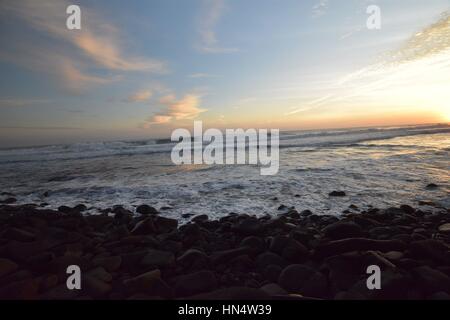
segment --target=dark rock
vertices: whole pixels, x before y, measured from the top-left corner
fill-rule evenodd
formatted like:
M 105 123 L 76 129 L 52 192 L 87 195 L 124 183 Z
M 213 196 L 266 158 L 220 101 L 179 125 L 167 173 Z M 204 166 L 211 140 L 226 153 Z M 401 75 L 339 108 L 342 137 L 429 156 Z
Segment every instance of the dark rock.
M 0 258 L 0 278 L 9 274 L 17 270 L 18 269 L 18 265 L 12 261 L 7 259 Z
M 239 248 L 222 251 L 212 253 L 211 255 L 211 259 L 214 264 L 222 264 L 230 260 L 239 256 L 251 253 L 251 248 L 247 247 L 241 247 Z
M 198 215 L 191 219 L 192 222 L 199 223 L 207 221 L 210 218 L 205 214 L 200 214 L 202 215 Z
M 209 265 L 210 260 L 208 256 L 203 252 L 197 249 L 190 249 L 176 259 L 177 265 L 183 266 L 182 267 L 186 270 L 199 270 L 205 268 Z
M 425 291 L 427 294 L 431 294 L 442 291 L 450 294 L 450 278 L 443 273 L 437 270 L 433 269 L 428 266 L 422 266 L 416 268 L 412 270 L 412 272 L 416 280 L 420 285 L 421 289 Z
M 166 267 L 174 263 L 175 259 L 173 253 L 159 250 L 156 250 L 150 249 L 140 262 L 140 266 L 147 268 L 154 268 L 158 267 L 161 268 Z
M 283 258 L 291 262 L 302 262 L 306 260 L 309 256 L 309 252 L 307 248 L 302 244 L 295 240 L 295 239 L 284 236 L 278 236 L 273 238 L 270 245 L 270 250 L 278 254 Z
M 122 257 L 120 256 L 110 256 L 112 257 L 97 258 L 92 261 L 94 266 L 99 266 L 105 268 L 107 271 L 112 272 L 117 270 L 120 268 L 122 261 Z
M 283 268 L 277 265 L 269 265 L 264 269 L 263 274 L 266 279 L 273 282 L 277 282 L 280 275 L 283 269 Z
M 432 239 L 427 239 L 425 240 L 417 241 L 410 243 L 410 249 L 413 256 L 420 259 L 425 258 L 430 258 L 436 261 L 445 263 L 446 264 L 450 264 L 450 256 L 449 252 L 450 246 L 441 241 Z
M 248 236 L 241 241 L 240 246 L 242 247 L 246 247 L 251 248 L 253 254 L 258 254 L 262 252 L 265 251 L 266 247 L 266 243 L 265 242 L 262 238 L 254 236 Z
M 151 218 L 147 218 L 147 219 L 141 221 L 137 223 L 131 231 L 132 234 L 135 235 L 142 235 L 156 233 L 156 228 Z
M 200 271 L 195 273 L 194 273 L 177 277 L 175 280 L 174 288 L 176 296 L 181 297 L 185 297 L 193 295 L 211 291 L 217 288 L 218 284 L 217 280 L 213 272 L 209 271 Z
M 136 208 L 136 212 L 141 214 L 146 215 L 152 214 L 155 215 L 159 213 L 155 208 L 145 204 L 143 205 L 141 205 Z
M 245 218 L 247 219 L 243 219 L 237 223 L 234 227 L 234 231 L 239 234 L 243 236 L 259 236 L 263 234 L 265 228 L 260 221 L 255 218 Z
M 346 195 L 347 194 L 343 191 L 331 191 L 333 192 L 329 193 L 329 196 L 332 197 L 345 197 Z
M 291 293 L 297 293 L 301 294 L 305 296 L 318 297 L 322 297 L 326 294 L 327 288 L 327 279 L 322 273 L 318 272 L 311 268 L 304 265 L 290 265 L 284 269 L 280 275 L 278 282 L 279 285 L 286 290 Z
M 315 252 L 316 257 L 325 257 L 342 253 L 353 251 L 361 251 L 376 250 L 384 252 L 393 251 L 402 251 L 406 248 L 406 244 L 404 242 L 397 240 L 377 240 L 362 238 L 348 238 L 350 239 L 345 239 L 333 241 L 319 245 L 316 249 Z
M 9 228 L 3 233 L 3 237 L 4 237 L 10 240 L 15 240 L 23 242 L 29 242 L 35 240 L 35 236 L 34 234 L 24 230 L 16 228 Z
M 18 201 L 17 200 L 17 199 L 13 197 L 9 197 L 2 201 L 0 201 L 0 203 L 5 204 L 12 204 Z
M 79 204 L 77 205 L 72 209 L 78 212 L 82 212 L 87 210 L 87 207 L 83 204 Z
M 322 230 L 324 232 L 325 236 L 334 240 L 349 238 L 358 237 L 364 235 L 361 227 L 355 223 L 350 222 L 339 221 L 330 225 L 329 225 Z
M 304 210 L 302 211 L 301 211 L 300 215 L 305 216 L 311 216 L 313 213 L 309 210 Z
M 258 255 L 256 259 L 256 263 L 257 267 L 261 270 L 265 270 L 265 268 L 271 265 L 276 265 L 282 267 L 286 267 L 287 263 L 283 258 L 276 254 L 271 252 L 266 252 L 259 255 Z
M 178 225 L 178 220 L 174 219 L 157 216 L 154 220 L 154 226 L 155 226 L 158 233 L 166 233 L 171 232 L 177 229 Z
M 441 225 L 438 227 L 439 232 L 443 233 L 448 234 L 450 233 L 450 223 L 446 223 Z
M 67 206 L 60 206 L 59 208 L 58 206 L 58 211 L 64 213 L 70 213 L 72 210 L 73 209 Z
M 282 288 L 276 283 L 270 283 L 265 285 L 260 288 L 262 291 L 266 293 L 270 296 L 283 295 L 287 295 L 288 293 L 287 291 Z
M 435 189 L 439 187 L 438 185 L 434 183 L 431 183 L 427 185 L 426 188 L 429 189 Z
M 412 207 L 408 205 L 401 205 L 400 208 L 402 210 L 406 213 L 409 214 L 414 214 L 416 210 Z
M 182 214 L 181 217 L 185 219 L 189 218 L 193 216 L 193 214 L 187 213 L 186 214 Z

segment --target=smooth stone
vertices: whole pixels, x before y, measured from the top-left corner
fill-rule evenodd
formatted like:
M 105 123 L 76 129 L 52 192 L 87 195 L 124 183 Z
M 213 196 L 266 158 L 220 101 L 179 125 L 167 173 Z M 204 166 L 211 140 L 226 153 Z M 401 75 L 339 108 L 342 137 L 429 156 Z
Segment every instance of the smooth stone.
M 276 283 L 270 283 L 261 287 L 260 289 L 264 292 L 271 296 L 282 295 L 286 295 L 289 293 L 281 287 Z
M 117 270 L 120 268 L 122 261 L 122 257 L 120 256 L 111 256 L 113 257 L 96 258 L 92 261 L 94 266 L 99 266 L 104 267 L 107 271 L 112 272 Z
M 361 227 L 357 224 L 352 222 L 346 222 L 340 221 L 327 226 L 322 230 L 324 232 L 325 236 L 331 239 L 336 240 L 357 237 L 362 236 L 363 232 Z
M 193 295 L 211 291 L 217 288 L 218 284 L 215 274 L 213 272 L 205 270 L 186 275 L 178 276 L 174 281 L 175 283 L 174 288 L 176 296 L 181 297 L 185 297 Z
M 283 258 L 276 254 L 271 252 L 264 252 L 257 256 L 256 260 L 256 264 L 258 268 L 258 269 L 263 270 L 267 267 L 271 265 L 276 265 L 282 267 L 286 267 L 287 263 Z
M 9 274 L 17 270 L 18 269 L 18 265 L 12 261 L 8 259 L 6 259 L 0 258 L 0 278 Z
M 450 277 L 443 273 L 428 266 L 422 266 L 416 268 L 412 270 L 412 274 L 414 275 L 414 279 L 419 283 L 421 288 L 428 294 L 431 294 L 442 291 L 445 292 L 450 293 Z
M 327 280 L 325 276 L 321 273 L 307 266 L 303 265 L 294 264 L 287 267 L 283 270 L 279 277 L 278 282 L 279 285 L 290 293 L 298 293 L 304 296 L 319 297 L 323 297 L 327 291 Z
M 384 252 L 393 251 L 402 251 L 406 248 L 406 244 L 404 242 L 397 240 L 376 240 L 364 238 L 348 238 L 350 239 L 345 239 L 333 241 L 323 244 L 319 245 L 315 250 L 315 256 L 319 258 L 342 253 L 353 251 L 361 251 L 376 250 Z
M 140 262 L 141 267 L 156 267 L 161 268 L 166 267 L 173 264 L 175 260 L 173 253 L 159 250 L 150 249 Z
M 152 214 L 155 215 L 159 213 L 154 207 L 144 204 L 145 205 L 141 205 L 136 208 L 136 212 L 141 214 L 144 215 L 148 215 Z
M 329 193 L 329 196 L 332 197 L 345 197 L 346 195 L 347 194 L 343 191 L 333 191 Z
M 438 227 L 439 232 L 446 233 L 450 233 L 450 223 L 446 223 L 441 225 Z

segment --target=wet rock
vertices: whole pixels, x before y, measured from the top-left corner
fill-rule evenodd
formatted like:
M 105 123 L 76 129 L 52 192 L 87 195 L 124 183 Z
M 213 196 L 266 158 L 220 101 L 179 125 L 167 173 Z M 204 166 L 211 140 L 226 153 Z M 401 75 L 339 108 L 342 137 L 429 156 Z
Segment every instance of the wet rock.
M 206 268 L 209 264 L 210 260 L 208 256 L 203 252 L 197 249 L 190 249 L 176 259 L 177 265 L 178 265 L 182 266 L 185 270 L 198 270 L 204 268 Z
M 252 252 L 253 253 L 258 254 L 262 252 L 266 249 L 266 244 L 264 240 L 262 238 L 254 236 L 248 236 L 241 241 L 240 246 L 242 247 L 246 247 L 251 248 Z
M 278 236 L 273 238 L 270 245 L 270 250 L 278 254 L 283 258 L 288 261 L 295 263 L 302 262 L 308 258 L 309 254 L 309 250 L 305 246 L 294 239 L 284 236 Z
M 313 214 L 311 210 L 304 210 L 300 212 L 301 217 L 302 216 L 306 216 L 304 217 L 308 216 L 311 216 Z
M 239 234 L 243 236 L 259 236 L 263 234 L 265 228 L 263 224 L 258 220 L 255 218 L 245 218 L 247 219 L 243 219 L 237 223 L 234 227 L 234 231 Z
M 364 238 L 348 238 L 350 239 L 345 239 L 333 241 L 319 245 L 315 250 L 315 255 L 319 258 L 338 254 L 353 251 L 361 251 L 376 250 L 384 252 L 393 251 L 402 251 L 406 248 L 406 244 L 404 242 L 397 240 L 376 240 Z
M 168 266 L 174 263 L 175 259 L 173 253 L 159 250 L 155 250 L 151 249 L 152 250 L 148 250 L 147 254 L 144 256 L 140 262 L 140 266 L 147 268 L 157 268 L 155 267 L 162 268 Z
M 176 296 L 181 297 L 185 297 L 205 292 L 211 291 L 217 288 L 218 284 L 216 277 L 213 272 L 209 271 L 200 271 L 195 273 L 194 273 L 177 277 L 175 280 L 174 288 Z
M 263 274 L 265 278 L 266 279 L 273 282 L 277 282 L 280 275 L 283 269 L 283 268 L 278 265 L 269 265 L 264 269 Z
M 327 280 L 325 276 L 321 273 L 316 271 L 308 266 L 295 264 L 296 265 L 291 265 L 285 268 L 280 275 L 278 282 L 279 285 L 290 293 L 299 293 L 305 296 L 318 297 L 322 297 L 326 294 L 327 290 Z
M 329 196 L 332 197 L 345 197 L 346 195 L 347 194 L 343 191 L 333 191 L 329 193 Z
M 178 220 L 159 216 L 154 219 L 154 226 L 155 226 L 158 233 L 166 233 L 171 232 L 177 229 L 178 225 Z
M 265 252 L 259 255 L 258 255 L 256 259 L 256 263 L 257 267 L 261 270 L 265 270 L 265 268 L 271 265 L 275 265 L 277 266 L 284 267 L 288 264 L 287 263 L 283 258 L 276 254 L 271 252 Z
M 409 214 L 414 214 L 416 210 L 412 207 L 408 205 L 401 205 L 400 208 L 402 210 L 406 213 Z
M 422 290 L 424 290 L 427 294 L 431 294 L 442 291 L 450 294 L 450 278 L 445 274 L 428 266 L 422 266 L 414 269 L 412 271 L 414 278 L 419 284 Z
M 199 223 L 207 221 L 210 218 L 205 214 L 200 214 L 202 215 L 198 215 L 191 219 L 192 222 Z
M 27 279 L 19 281 L 10 283 L 0 288 L 0 299 L 11 300 L 33 300 L 37 299 L 39 286 L 38 282 L 33 279 Z
M 17 200 L 17 199 L 13 197 L 9 197 L 4 200 L 0 201 L 0 203 L 5 204 L 12 204 L 18 201 Z
M 60 206 L 59 208 L 58 206 L 58 211 L 64 213 L 68 213 L 72 212 L 72 208 L 71 208 L 67 206 Z
M 446 223 L 441 225 L 438 227 L 439 232 L 449 234 L 450 232 L 450 223 Z
M 322 230 L 324 232 L 325 236 L 331 239 L 335 240 L 362 236 L 363 234 L 362 229 L 357 223 L 340 221 L 327 226 Z
M 112 285 L 103 280 L 98 278 L 91 275 L 86 275 L 82 277 L 82 290 L 88 293 L 91 297 L 99 299 L 101 298 L 105 298 L 108 293 L 112 290 Z
M 155 215 L 160 213 L 153 207 L 145 204 L 144 205 L 140 205 L 136 208 L 136 212 L 141 214 L 144 215 Z
M 87 207 L 83 204 L 80 204 L 76 205 L 73 209 L 74 211 L 79 212 L 83 212 L 87 210 Z
M 15 240 L 23 242 L 29 242 L 35 240 L 35 235 L 32 233 L 25 230 L 20 229 L 16 228 L 9 228 L 3 233 L 3 237 L 4 237 L 11 240 Z
M 417 241 L 410 243 L 410 249 L 413 256 L 419 258 L 419 259 L 424 258 L 430 258 L 436 261 L 445 263 L 446 264 L 450 264 L 450 253 L 449 255 L 450 246 L 441 241 L 432 239 L 427 239 L 425 240 Z
M 131 231 L 132 234 L 135 235 L 142 235 L 156 233 L 156 228 L 154 224 L 152 219 L 148 218 L 146 219 L 141 221 L 137 223 Z
M 239 256 L 244 255 L 251 253 L 251 248 L 247 247 L 242 247 L 234 249 L 233 249 L 216 252 L 214 252 L 211 256 L 211 261 L 215 264 L 222 264 L 235 258 Z
M 122 261 L 122 257 L 120 256 L 110 256 L 112 257 L 97 258 L 92 261 L 94 266 L 99 266 L 105 268 L 107 271 L 112 272 L 117 270 L 120 268 Z
M 281 287 L 276 283 L 270 283 L 261 287 L 260 289 L 264 292 L 270 296 L 282 295 L 286 295 L 289 293 Z
M 161 278 L 161 273 L 159 269 L 156 269 L 151 271 L 144 273 L 132 278 L 124 280 L 123 284 L 127 291 L 131 293 L 136 293 L 136 292 L 144 294 L 155 297 L 158 296 L 164 298 L 171 298 L 173 295 L 173 291 Z
M 18 265 L 12 261 L 8 259 L 6 259 L 0 258 L 0 278 L 9 274 L 17 270 L 18 269 Z

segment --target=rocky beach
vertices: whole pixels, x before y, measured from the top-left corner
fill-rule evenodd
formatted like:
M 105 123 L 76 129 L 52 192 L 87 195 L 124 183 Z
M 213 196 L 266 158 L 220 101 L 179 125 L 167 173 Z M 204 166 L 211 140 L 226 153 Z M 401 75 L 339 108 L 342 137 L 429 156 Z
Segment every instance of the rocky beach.
M 424 200 L 415 207 L 407 205 L 383 209 L 363 210 L 352 204 L 340 217 L 319 214 L 282 205 L 273 214 L 260 217 L 244 214 L 230 214 L 216 220 L 210 220 L 207 215 L 191 216 L 189 222 L 179 225 L 179 220 L 166 217 L 156 209 L 148 205 L 139 205 L 133 213 L 122 206 L 114 206 L 97 215 L 86 213 L 86 206 L 80 205 L 74 207 L 62 206 L 57 210 L 44 209 L 36 205 L 13 205 L 13 198 L 0 206 L 0 299 L 153 300 L 157 299 L 208 300 L 310 300 L 314 299 L 339 300 L 377 300 L 382 299 L 435 300 L 450 299 L 450 210 Z M 381 290 L 368 290 L 366 284 L 368 275 L 365 271 L 370 264 L 381 268 Z M 66 285 L 67 269 L 71 264 L 81 268 L 81 290 L 69 290 Z M 337 191 L 329 197 L 339 196 Z

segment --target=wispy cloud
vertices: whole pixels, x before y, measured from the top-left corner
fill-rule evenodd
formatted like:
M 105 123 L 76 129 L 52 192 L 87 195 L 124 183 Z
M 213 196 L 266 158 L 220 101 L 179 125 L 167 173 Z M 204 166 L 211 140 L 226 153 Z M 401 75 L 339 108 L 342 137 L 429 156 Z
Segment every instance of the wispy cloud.
M 145 89 L 146 90 L 141 90 L 134 93 L 128 97 L 127 101 L 130 102 L 145 102 L 149 100 L 152 97 L 153 93 L 151 90 Z
M 32 106 L 49 102 L 49 100 L 47 99 L 32 99 L 14 98 L 10 98 L 8 99 L 0 99 L 0 108 L 10 108 L 23 107 Z
M 153 115 L 155 116 L 150 117 L 146 123 L 145 128 L 152 124 L 163 124 L 178 120 L 191 119 L 195 118 L 201 113 L 208 110 L 200 108 L 201 97 L 196 94 L 188 94 L 181 98 L 178 101 L 174 95 L 169 95 L 161 98 L 160 103 L 166 107 L 166 111 Z
M 327 0 L 319 0 L 319 2 L 313 6 L 312 11 L 312 16 L 315 18 L 317 18 L 324 15 L 327 11 L 328 9 L 329 1 Z
M 195 73 L 193 74 L 188 75 L 189 78 L 197 79 L 202 78 L 213 78 L 218 76 L 206 73 Z
M 322 97 L 319 97 L 285 115 L 305 112 L 340 103 L 373 103 L 380 102 L 384 105 L 397 106 L 412 106 L 420 104 L 430 108 L 434 108 L 439 112 L 448 107 L 448 101 L 450 101 L 450 93 L 448 89 L 448 84 L 450 80 L 450 12 L 444 12 L 438 20 L 413 35 L 405 41 L 395 50 L 389 51 L 379 57 L 376 62 L 346 75 L 339 79 L 328 88 L 330 93 Z
M 66 1 L 48 0 L 37 1 L 27 0 L 18 1 L 6 0 L 0 3 L 0 10 L 6 19 L 21 19 L 32 32 L 40 34 L 39 41 L 21 29 L 16 30 L 22 34 L 13 34 L 6 45 L 2 49 L 0 59 L 42 72 L 49 73 L 54 76 L 68 88 L 77 92 L 94 84 L 103 84 L 117 79 L 112 72 L 123 72 L 138 71 L 160 73 L 165 72 L 167 68 L 164 62 L 150 58 L 131 55 L 125 52 L 120 33 L 114 26 L 100 17 L 93 9 L 82 6 L 82 30 L 68 30 L 65 26 L 66 8 L 70 3 Z M 24 39 L 31 36 L 30 41 L 16 41 L 13 39 Z M 104 73 L 98 73 L 99 68 Z
M 198 31 L 200 38 L 200 43 L 196 46 L 199 50 L 205 53 L 229 53 L 238 51 L 237 48 L 224 47 L 219 44 L 216 33 L 216 27 L 218 23 L 222 17 L 226 9 L 225 0 L 203 0 L 204 7 L 204 11 L 199 20 L 198 27 Z

